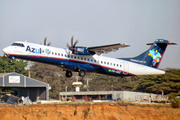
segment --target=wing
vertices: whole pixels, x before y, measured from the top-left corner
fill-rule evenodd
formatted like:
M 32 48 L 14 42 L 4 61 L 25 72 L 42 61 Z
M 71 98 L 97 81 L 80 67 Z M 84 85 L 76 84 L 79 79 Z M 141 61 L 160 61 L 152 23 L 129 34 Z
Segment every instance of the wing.
M 129 45 L 125 43 L 118 43 L 116 44 L 107 45 L 92 47 L 88 47 L 87 50 L 92 53 L 95 53 L 99 55 L 103 53 L 107 53 L 113 51 L 114 51 L 114 52 L 120 48 L 122 48 L 130 46 L 131 45 Z

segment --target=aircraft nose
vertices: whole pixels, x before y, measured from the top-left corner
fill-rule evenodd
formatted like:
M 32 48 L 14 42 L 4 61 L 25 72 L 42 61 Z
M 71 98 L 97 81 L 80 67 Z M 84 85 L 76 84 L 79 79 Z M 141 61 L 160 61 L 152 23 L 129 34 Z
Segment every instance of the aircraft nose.
M 6 54 L 8 54 L 9 49 L 7 47 L 3 49 L 3 52 Z

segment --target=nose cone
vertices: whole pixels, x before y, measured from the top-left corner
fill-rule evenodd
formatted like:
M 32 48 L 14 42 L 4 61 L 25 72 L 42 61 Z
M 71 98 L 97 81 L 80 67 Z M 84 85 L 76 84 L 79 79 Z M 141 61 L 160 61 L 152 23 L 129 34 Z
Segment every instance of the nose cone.
M 8 47 L 7 47 L 3 49 L 3 52 L 6 54 L 10 53 L 9 52 L 9 51 Z

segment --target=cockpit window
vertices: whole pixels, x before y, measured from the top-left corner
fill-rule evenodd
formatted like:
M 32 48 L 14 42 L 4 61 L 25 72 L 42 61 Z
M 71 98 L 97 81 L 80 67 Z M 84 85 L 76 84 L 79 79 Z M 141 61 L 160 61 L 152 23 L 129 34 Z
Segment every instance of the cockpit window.
M 13 43 L 12 46 L 16 46 L 23 47 L 25 46 L 21 43 Z

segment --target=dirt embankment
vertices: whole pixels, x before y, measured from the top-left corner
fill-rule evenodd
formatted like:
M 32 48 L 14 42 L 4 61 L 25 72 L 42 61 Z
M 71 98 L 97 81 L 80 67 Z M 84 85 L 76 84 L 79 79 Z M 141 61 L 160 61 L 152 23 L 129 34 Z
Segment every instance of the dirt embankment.
M 179 120 L 180 118 L 180 109 L 178 108 L 176 109 L 168 107 L 155 108 L 151 107 L 130 106 L 108 105 L 110 104 L 98 104 L 96 105 L 83 105 L 79 106 L 75 105 L 36 105 L 20 107 L 16 106 L 0 106 L 0 119 L 3 120 Z

